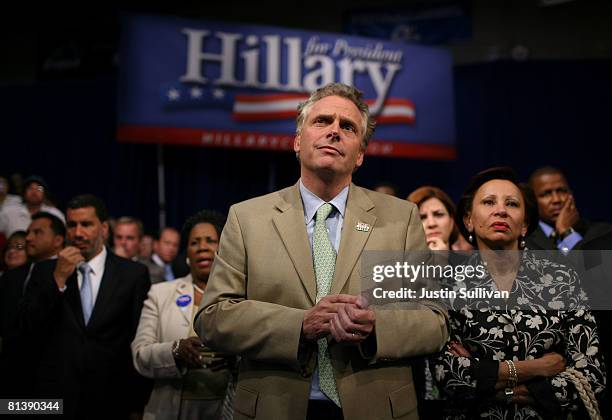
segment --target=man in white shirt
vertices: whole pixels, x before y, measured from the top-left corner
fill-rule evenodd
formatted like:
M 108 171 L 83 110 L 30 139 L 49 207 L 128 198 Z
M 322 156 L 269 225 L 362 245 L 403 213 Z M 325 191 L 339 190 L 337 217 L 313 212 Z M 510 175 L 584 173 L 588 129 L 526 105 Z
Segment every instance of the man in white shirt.
M 48 188 L 47 184 L 44 179 L 38 176 L 30 176 L 24 182 L 24 187 L 22 199 L 20 203 L 5 204 L 0 212 L 0 233 L 4 233 L 8 237 L 14 232 L 20 230 L 26 230 L 30 224 L 32 215 L 42 211 L 53 214 L 65 223 L 65 218 L 62 212 L 55 207 L 45 204 L 46 192 Z
M 4 206 L 9 205 L 13 205 L 17 204 L 21 201 L 19 196 L 13 194 L 9 194 L 9 186 L 8 182 L 5 178 L 0 176 L 0 212 Z

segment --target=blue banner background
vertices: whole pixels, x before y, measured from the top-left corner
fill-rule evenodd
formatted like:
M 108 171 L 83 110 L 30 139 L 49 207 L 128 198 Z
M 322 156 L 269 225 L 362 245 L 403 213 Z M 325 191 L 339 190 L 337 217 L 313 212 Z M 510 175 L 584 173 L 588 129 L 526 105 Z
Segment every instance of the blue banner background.
M 259 39 L 260 57 L 259 69 L 260 79 L 266 75 L 265 63 L 266 51 L 260 37 L 267 35 L 279 35 L 283 38 L 294 37 L 301 39 L 302 53 L 310 38 L 317 36 L 320 42 L 333 44 L 339 39 L 345 39 L 351 46 L 364 47 L 381 43 L 385 50 L 402 51 L 401 67 L 391 84 L 387 98 L 403 98 L 411 100 L 415 104 L 416 116 L 415 124 L 399 123 L 379 124 L 374 139 L 412 143 L 454 146 L 455 126 L 453 100 L 452 60 L 449 52 L 436 48 L 424 47 L 338 34 L 308 32 L 271 27 L 242 25 L 150 16 L 125 16 L 123 20 L 120 60 L 119 100 L 118 117 L 119 125 L 197 128 L 288 134 L 294 132 L 296 123 L 291 119 L 268 121 L 235 121 L 232 117 L 231 108 L 235 94 L 267 94 L 275 91 L 229 86 L 216 86 L 211 83 L 218 75 L 220 64 L 208 62 L 203 67 L 209 83 L 202 85 L 180 83 L 179 78 L 186 73 L 187 53 L 187 37 L 181 31 L 185 28 L 208 30 L 210 34 L 203 43 L 205 52 L 220 53 L 220 41 L 213 35 L 218 31 L 242 34 L 236 54 L 237 78 L 241 80 L 244 70 L 239 54 L 248 49 L 244 41 L 247 36 L 254 35 Z M 195 86 L 202 90 L 199 100 L 171 105 L 166 95 L 174 86 L 183 95 Z M 354 85 L 364 92 L 366 99 L 374 99 L 376 95 L 373 84 L 366 73 L 355 73 Z M 286 48 L 281 42 L 281 81 L 287 81 Z M 302 64 L 302 76 L 311 70 L 305 70 Z

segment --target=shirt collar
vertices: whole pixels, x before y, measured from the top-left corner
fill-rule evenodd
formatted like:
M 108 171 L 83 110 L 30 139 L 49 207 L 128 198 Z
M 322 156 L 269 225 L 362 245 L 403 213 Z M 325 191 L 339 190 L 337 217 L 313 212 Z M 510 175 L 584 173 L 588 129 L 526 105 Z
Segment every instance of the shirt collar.
M 547 237 L 550 237 L 553 232 L 554 232 L 554 228 L 549 225 L 546 223 L 540 220 L 539 223 L 539 225 L 542 230 Z
M 97 255 L 87 262 L 91 269 L 94 275 L 97 275 L 103 272 L 107 256 L 107 252 L 106 247 L 103 247 L 102 251 Z
M 160 257 L 155 253 L 153 253 L 151 258 L 155 264 L 161 267 L 163 267 L 166 265 Z
M 325 201 L 320 198 L 306 188 L 301 179 L 299 180 L 299 188 L 304 208 L 305 220 L 307 224 L 312 220 L 316 212 Z M 348 197 L 349 186 L 347 185 L 343 190 L 331 200 L 329 201 L 342 216 L 343 218 L 345 212 L 347 199 Z

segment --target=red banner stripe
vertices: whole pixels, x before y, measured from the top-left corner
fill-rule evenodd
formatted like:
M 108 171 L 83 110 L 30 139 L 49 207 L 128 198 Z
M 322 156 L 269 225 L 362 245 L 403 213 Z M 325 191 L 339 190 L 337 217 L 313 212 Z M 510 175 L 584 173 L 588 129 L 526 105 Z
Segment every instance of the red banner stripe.
M 380 116 L 376 118 L 376 122 L 379 124 L 392 123 L 404 123 L 413 124 L 415 120 L 414 117 L 406 116 L 401 116 L 397 115 L 399 116 Z
M 410 108 L 415 108 L 414 104 L 411 100 L 402 98 L 388 98 L 384 101 L 384 105 L 402 105 L 406 106 Z M 366 103 L 370 106 L 372 106 L 375 102 L 375 100 L 365 100 Z
M 235 96 L 235 102 L 249 102 L 253 103 L 262 102 L 266 102 L 284 100 L 294 100 L 305 101 L 310 96 L 302 94 L 279 93 L 277 94 L 263 94 L 259 95 L 255 94 L 250 95 L 248 94 L 239 94 Z M 384 103 L 386 105 L 405 105 L 414 109 L 414 104 L 411 100 L 403 98 L 387 98 Z M 369 99 L 364 101 L 369 105 L 373 105 L 376 101 L 373 99 Z
M 292 151 L 294 134 L 264 133 L 190 128 L 147 126 L 123 125 L 117 128 L 117 137 L 119 142 L 177 145 L 207 147 L 218 147 L 265 150 L 281 150 Z M 372 140 L 369 145 L 367 155 L 374 156 L 397 157 L 425 159 L 448 160 L 456 160 L 456 151 L 454 146 L 431 144 L 419 144 L 388 140 Z
M 270 104 L 276 102 L 298 100 L 304 100 L 308 98 L 302 95 L 286 94 L 266 94 L 262 95 L 237 95 L 233 112 L 232 117 L 235 121 L 261 121 L 283 119 L 295 118 L 297 114 L 297 106 L 293 104 L 283 104 L 276 107 L 281 109 L 264 109 Z M 396 110 L 385 109 L 376 119 L 379 124 L 394 123 L 404 123 L 413 124 L 415 120 L 414 114 L 415 112 L 414 104 L 409 100 L 401 98 L 388 98 L 385 102 L 385 106 L 399 106 L 411 111 L 412 115 L 392 115 Z M 240 104 L 250 104 L 250 109 L 245 110 Z M 368 99 L 366 102 L 371 105 L 376 101 Z

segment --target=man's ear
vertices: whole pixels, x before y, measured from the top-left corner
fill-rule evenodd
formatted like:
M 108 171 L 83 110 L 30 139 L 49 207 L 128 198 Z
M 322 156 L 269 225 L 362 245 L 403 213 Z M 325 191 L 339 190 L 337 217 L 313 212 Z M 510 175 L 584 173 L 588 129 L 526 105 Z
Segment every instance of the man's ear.
M 297 134 L 294 139 L 294 143 L 293 146 L 294 152 L 299 153 L 300 149 L 301 141 L 301 135 L 299 134 Z
M 356 164 L 356 168 L 360 167 L 363 163 L 365 154 L 365 149 L 362 148 L 358 154 L 357 157 Z

